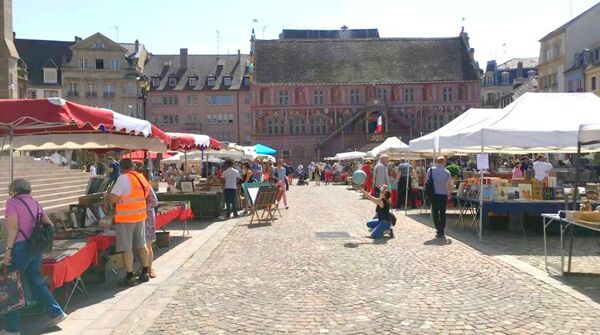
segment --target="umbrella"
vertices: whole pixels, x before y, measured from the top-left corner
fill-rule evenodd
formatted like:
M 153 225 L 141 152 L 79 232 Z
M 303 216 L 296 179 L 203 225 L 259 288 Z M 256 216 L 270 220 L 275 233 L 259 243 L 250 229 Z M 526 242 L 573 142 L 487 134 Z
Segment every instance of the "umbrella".
M 275 155 L 277 152 L 277 150 L 261 144 L 256 144 L 254 146 L 256 154 L 261 155 Z

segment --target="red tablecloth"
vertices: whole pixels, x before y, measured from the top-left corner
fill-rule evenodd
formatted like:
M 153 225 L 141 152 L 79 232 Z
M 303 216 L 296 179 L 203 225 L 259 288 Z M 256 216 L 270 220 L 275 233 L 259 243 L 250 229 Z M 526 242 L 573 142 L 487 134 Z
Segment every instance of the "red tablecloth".
M 155 226 L 156 230 L 160 229 L 167 224 L 171 222 L 179 217 L 182 211 L 182 207 L 176 207 L 165 212 L 159 213 L 156 215 L 155 222 Z
M 104 252 L 116 243 L 116 234 L 110 234 L 100 233 L 102 234 L 95 235 L 88 237 L 88 241 L 92 241 L 96 243 L 98 251 L 103 252 Z
M 67 257 L 56 263 L 43 263 L 42 266 L 41 273 L 50 278 L 50 289 L 53 290 L 63 286 L 64 284 L 72 281 L 83 274 L 90 266 L 98 264 L 98 257 L 97 246 L 94 241 L 88 241 L 88 243 L 74 255 Z
M 182 221 L 193 218 L 193 213 L 191 209 L 192 208 L 184 208 L 186 209 L 182 209 L 178 217 L 178 220 Z

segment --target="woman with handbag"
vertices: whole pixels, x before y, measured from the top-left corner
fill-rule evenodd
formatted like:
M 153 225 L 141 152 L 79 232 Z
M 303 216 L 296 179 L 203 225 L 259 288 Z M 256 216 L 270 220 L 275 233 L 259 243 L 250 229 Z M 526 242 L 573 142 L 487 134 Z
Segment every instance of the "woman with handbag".
M 44 211 L 32 197 L 30 183 L 24 179 L 14 179 L 9 186 L 9 193 L 11 197 L 6 201 L 5 210 L 7 241 L 7 249 L 3 261 L 2 267 L 10 272 L 15 271 L 20 271 L 22 280 L 26 280 L 34 298 L 43 303 L 46 310 L 51 319 L 51 326 L 56 325 L 68 317 L 62 309 L 44 283 L 40 272 L 42 260 L 42 252 L 34 253 L 30 252 L 32 237 L 36 224 L 53 225 Z M 10 312 L 6 315 L 5 334 L 19 334 L 20 310 Z

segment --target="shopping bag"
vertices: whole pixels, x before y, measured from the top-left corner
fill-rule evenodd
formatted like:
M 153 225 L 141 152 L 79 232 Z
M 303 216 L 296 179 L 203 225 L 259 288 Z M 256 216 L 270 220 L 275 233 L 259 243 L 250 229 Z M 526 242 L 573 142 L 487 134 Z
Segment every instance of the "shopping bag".
M 0 315 L 2 315 L 25 307 L 26 303 L 25 295 L 21 279 L 20 271 L 9 272 L 1 271 L 5 273 L 0 273 Z

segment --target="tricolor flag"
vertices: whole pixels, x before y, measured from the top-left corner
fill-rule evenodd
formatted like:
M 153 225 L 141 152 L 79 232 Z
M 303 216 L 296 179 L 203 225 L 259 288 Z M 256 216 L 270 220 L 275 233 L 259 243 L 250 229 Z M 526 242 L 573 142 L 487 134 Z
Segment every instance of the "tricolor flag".
M 377 117 L 377 121 L 375 131 L 376 134 L 381 134 L 383 131 L 383 123 L 382 116 L 381 112 L 379 112 Z

